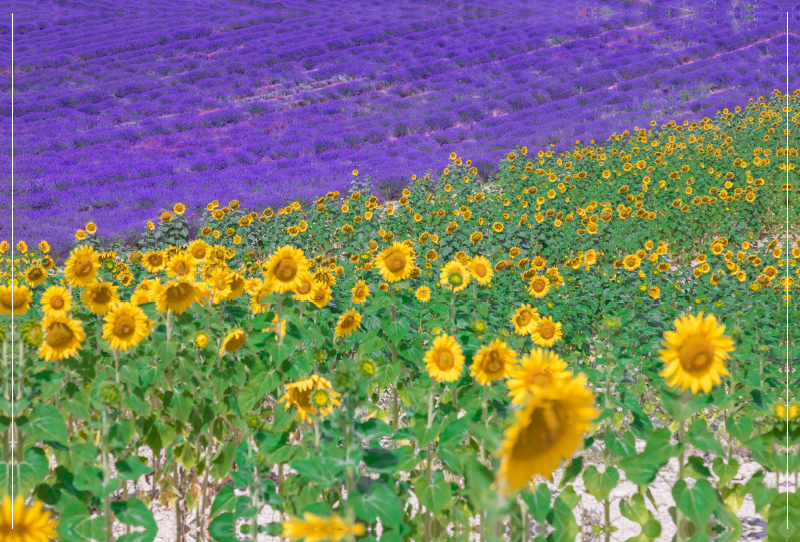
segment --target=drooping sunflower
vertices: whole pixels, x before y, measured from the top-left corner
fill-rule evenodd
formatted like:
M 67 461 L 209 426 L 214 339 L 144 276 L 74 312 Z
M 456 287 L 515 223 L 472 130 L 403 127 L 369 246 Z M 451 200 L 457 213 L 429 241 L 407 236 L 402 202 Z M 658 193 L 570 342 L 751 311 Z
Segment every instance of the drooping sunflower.
M 232 280 L 232 274 L 226 267 L 220 266 L 214 269 L 211 273 L 211 275 L 206 281 L 209 286 L 212 297 L 212 303 L 216 304 L 227 298 L 231 294 L 232 290 L 231 286 Z
M 354 304 L 359 304 L 364 303 L 367 299 L 370 293 L 369 286 L 363 280 L 359 280 L 356 284 L 351 291 L 351 299 Z
M 262 283 L 258 287 L 252 294 L 251 297 L 250 308 L 253 314 L 260 314 L 268 311 L 270 305 L 265 300 L 272 292 L 271 284 L 266 283 Z
M 167 276 L 179 279 L 190 279 L 194 278 L 196 271 L 196 265 L 194 257 L 189 253 L 181 251 L 170 258 L 166 266 L 166 272 Z
M 126 302 L 119 304 L 105 316 L 102 336 L 109 344 L 112 349 L 125 351 L 135 346 L 146 337 L 150 330 L 150 323 L 146 315 L 138 305 Z
M 199 283 L 187 280 L 177 280 L 165 284 L 155 283 L 152 298 L 155 300 L 157 309 L 161 312 L 169 311 L 178 314 L 183 314 L 195 301 L 199 301 L 204 295 Z
M 274 291 L 283 293 L 295 290 L 300 284 L 300 274 L 304 271 L 308 271 L 308 264 L 302 250 L 288 245 L 277 250 L 265 264 L 263 268 L 264 276 L 272 283 Z
M 101 280 L 97 280 L 88 284 L 81 297 L 89 310 L 96 315 L 104 315 L 108 313 L 115 304 L 119 301 L 119 297 L 117 293 L 117 287 L 115 284 Z
M 14 316 L 15 318 L 26 314 L 30 307 L 32 302 L 32 292 L 26 285 L 13 286 L 13 296 L 12 294 L 12 286 L 0 285 L 0 314 L 7 316 Z
M 536 324 L 540 319 L 537 309 L 531 307 L 530 304 L 522 304 L 520 308 L 516 310 L 515 314 L 511 319 L 511 321 L 514 325 L 516 334 L 524 336 L 531 333 L 535 327 Z
M 433 340 L 432 347 L 428 350 L 424 359 L 429 375 L 438 382 L 449 381 L 454 381 L 458 379 L 462 371 L 465 359 L 460 345 L 456 342 L 455 338 L 444 333 Z
M 415 295 L 418 300 L 424 303 L 430 301 L 431 292 L 430 288 L 426 286 L 421 286 L 416 290 Z
M 309 301 L 310 301 L 319 308 L 322 308 L 330 302 L 332 298 L 332 292 L 330 288 L 324 285 L 314 282 L 312 288 L 311 292 L 309 295 Z
M 660 351 L 660 359 L 664 361 L 666 366 L 660 375 L 668 380 L 668 386 L 676 386 L 683 390 L 690 388 L 694 395 L 700 390 L 706 393 L 710 392 L 715 383 L 720 384 L 720 376 L 728 374 L 725 364 L 728 353 L 734 351 L 734 341 L 724 334 L 725 326 L 718 323 L 716 318 L 712 313 L 704 317 L 702 311 L 697 315 L 683 315 L 674 321 L 675 331 L 665 331 L 662 345 L 666 348 Z
M 563 335 L 561 329 L 561 323 L 555 323 L 551 317 L 544 317 L 535 323 L 530 334 L 533 341 L 537 346 L 544 347 L 544 346 L 551 347 L 558 341 L 562 339 Z
M 353 309 L 348 311 L 340 316 L 335 329 L 335 335 L 338 337 L 343 338 L 351 334 L 360 324 L 362 317 L 362 315 L 358 313 Z
M 649 290 L 648 295 L 654 300 L 659 298 L 660 296 L 660 288 L 657 286 L 651 286 Z
M 312 375 L 311 377 L 294 383 L 290 383 L 286 385 L 287 393 L 281 398 L 279 402 L 286 401 L 285 410 L 289 410 L 293 406 L 298 407 L 298 413 L 296 418 L 306 422 L 308 416 L 319 415 L 324 416 L 332 412 L 334 406 L 339 406 L 338 398 L 341 395 L 332 390 L 332 386 L 330 382 L 324 378 L 317 375 Z M 312 393 L 318 390 L 327 390 L 329 395 L 330 403 L 326 408 L 319 410 L 312 405 L 311 400 Z
M 381 275 L 384 280 L 389 283 L 393 283 L 408 278 L 412 270 L 415 266 L 415 255 L 413 249 L 402 243 L 394 242 L 391 246 L 386 249 L 376 257 L 375 264 Z
M 50 518 L 50 512 L 43 509 L 42 501 L 37 501 L 30 507 L 26 506 L 24 497 L 18 495 L 13 504 L 13 515 L 12 511 L 12 502 L 10 496 L 4 496 L 0 508 L 0 540 L 7 542 L 46 542 L 50 539 L 57 539 L 56 527 L 58 520 Z
M 245 344 L 246 338 L 246 334 L 244 330 L 240 329 L 234 329 L 229 331 L 222 342 L 220 350 L 220 356 L 227 352 L 232 352 L 237 350 Z
M 494 274 L 492 265 L 488 259 L 482 256 L 478 255 L 471 259 L 469 266 L 469 273 L 479 285 L 485 285 L 489 284 Z
M 513 349 L 509 348 L 507 344 L 499 339 L 496 339 L 488 345 L 484 345 L 477 351 L 473 357 L 473 363 L 470 368 L 471 374 L 481 385 L 485 385 L 491 382 L 507 376 L 509 368 L 516 358 L 516 353 Z
M 74 286 L 84 287 L 95 278 L 100 265 L 99 256 L 92 247 L 88 245 L 84 245 L 75 249 L 65 263 L 65 277 L 68 284 Z
M 44 340 L 40 346 L 39 351 L 39 357 L 49 361 L 59 360 L 76 354 L 85 338 L 85 333 L 79 321 L 74 320 L 63 315 L 46 315 L 42 321 L 42 327 L 44 330 Z
M 579 374 L 575 378 L 557 382 L 530 399 L 525 406 L 516 412 L 515 421 L 505 432 L 502 446 L 495 454 L 500 460 L 496 489 L 505 494 L 509 494 L 529 483 L 534 476 L 549 478 L 562 460 L 569 458 L 581 442 L 584 434 L 591 426 L 591 421 L 600 413 L 592 406 L 595 398 L 587 387 L 585 375 Z
M 40 300 L 40 304 L 45 315 L 59 315 L 71 311 L 71 298 L 68 289 L 62 286 L 55 285 L 50 287 L 45 290 Z
M 545 296 L 549 290 L 550 286 L 550 282 L 548 278 L 540 275 L 536 275 L 530 279 L 528 290 L 531 296 L 539 298 Z
M 455 293 L 464 290 L 470 282 L 470 274 L 466 266 L 457 260 L 451 260 L 442 269 L 440 275 L 440 282 L 442 287 Z
M 547 388 L 555 382 L 573 377 L 566 363 L 556 352 L 538 348 L 534 348 L 529 355 L 525 355 L 509 368 L 507 384 L 510 390 L 509 395 L 512 399 L 512 403 L 516 405 L 521 404 L 531 396 L 536 394 Z
M 245 279 L 240 273 L 236 272 L 232 272 L 230 280 L 231 282 L 231 291 L 226 298 L 226 300 L 233 300 L 239 297 L 244 293 Z

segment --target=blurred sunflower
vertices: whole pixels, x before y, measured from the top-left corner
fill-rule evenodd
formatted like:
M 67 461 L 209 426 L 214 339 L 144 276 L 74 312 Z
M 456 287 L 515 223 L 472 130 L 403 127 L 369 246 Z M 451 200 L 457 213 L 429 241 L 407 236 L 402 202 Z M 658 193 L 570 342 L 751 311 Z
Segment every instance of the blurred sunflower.
M 331 413 L 334 407 L 340 404 L 338 400 L 339 394 L 331 389 L 332 387 L 331 383 L 324 378 L 317 375 L 312 375 L 311 377 L 294 383 L 286 384 L 286 393 L 278 402 L 286 401 L 285 410 L 289 410 L 293 406 L 298 407 L 298 413 L 296 418 L 306 423 L 307 417 L 319 414 L 321 417 Z M 319 390 L 328 390 L 329 394 L 330 402 L 326 408 L 318 410 L 311 404 L 311 396 L 313 392 Z
M 26 314 L 30 307 L 32 302 L 32 292 L 26 285 L 13 286 L 13 296 L 12 294 L 12 286 L 0 285 L 0 314 L 7 316 L 14 316 L 15 318 Z
M 529 355 L 525 355 L 509 368 L 507 384 L 510 390 L 509 395 L 512 399 L 512 404 L 517 405 L 521 404 L 530 397 L 547 388 L 556 381 L 572 378 L 572 374 L 568 369 L 566 362 L 555 352 L 541 348 L 534 348 Z
M 145 254 L 142 260 L 142 264 L 149 273 L 153 274 L 157 273 L 166 267 L 166 260 L 162 252 L 158 250 L 154 250 Z
M 535 323 L 531 332 L 531 337 L 534 343 L 538 346 L 545 347 L 543 346 L 551 347 L 558 341 L 562 339 L 561 323 L 555 323 L 551 317 L 543 317 Z
M 457 260 L 452 260 L 443 267 L 440 276 L 441 287 L 456 293 L 465 289 L 469 283 L 470 279 L 470 274 L 467 268 L 462 263 Z
M 74 320 L 63 315 L 46 315 L 42 321 L 42 327 L 44 330 L 44 340 L 39 349 L 39 357 L 49 361 L 59 360 L 76 354 L 80 348 L 82 343 L 85 339 L 85 333 L 79 321 Z
M 424 359 L 429 375 L 438 382 L 449 381 L 454 381 L 458 379 L 462 371 L 465 359 L 460 346 L 456 341 L 454 337 L 445 334 L 437 337 L 433 340 L 432 347 L 428 350 Z
M 74 286 L 83 287 L 94 279 L 100 266 L 99 255 L 95 252 L 94 248 L 88 245 L 84 245 L 74 250 L 66 261 L 64 271 L 67 284 Z
M 125 351 L 135 346 L 146 337 L 150 330 L 150 322 L 140 307 L 131 303 L 120 303 L 105 316 L 102 336 L 109 344 L 112 349 Z
M 233 274 L 227 268 L 221 267 L 216 267 L 211 273 L 209 278 L 205 281 L 209 285 L 212 298 L 212 303 L 215 304 L 219 303 L 230 295 L 232 291 L 232 278 Z
M 501 460 L 496 484 L 500 493 L 509 494 L 528 484 L 535 475 L 550 478 L 562 460 L 567 459 L 577 448 L 581 442 L 584 434 L 591 426 L 591 422 L 599 413 L 592 405 L 595 397 L 586 386 L 586 375 L 580 374 L 573 379 L 558 381 L 540 393 L 531 397 L 524 407 L 516 412 L 514 424 L 505 431 L 502 447 L 494 454 Z
M 12 511 L 12 502 L 10 496 L 4 496 L 0 508 L 0 539 L 4 542 L 46 542 L 50 539 L 56 540 L 58 536 L 56 532 L 57 520 L 50 518 L 50 512 L 43 509 L 43 502 L 37 501 L 29 508 L 25 503 L 25 499 L 19 494 L 13 504 L 13 515 Z
M 415 295 L 418 300 L 424 303 L 430 301 L 431 292 L 430 288 L 426 286 L 421 286 L 416 290 Z
M 25 271 L 25 279 L 26 283 L 33 287 L 35 287 L 39 285 L 45 281 L 47 277 L 47 272 L 42 266 L 37 264 L 30 267 Z
M 136 288 L 131 296 L 130 301 L 132 303 L 138 305 L 149 303 L 152 301 L 149 291 L 140 287 L 142 286 Z
M 166 272 L 167 276 L 182 279 L 193 279 L 196 272 L 196 267 L 195 258 L 189 253 L 180 251 L 169 259 L 166 266 Z
M 343 338 L 351 334 L 360 324 L 362 316 L 353 309 L 346 312 L 340 316 L 335 329 L 335 335 L 338 337 Z
M 172 281 L 163 285 L 158 282 L 154 284 L 154 290 L 151 297 L 155 300 L 157 309 L 161 312 L 169 311 L 178 314 L 182 314 L 196 301 L 200 301 L 204 293 L 201 288 L 201 284 L 193 281 L 181 280 L 176 281 Z
M 311 273 L 307 271 L 300 273 L 299 286 L 294 289 L 294 298 L 299 301 L 309 301 L 313 290 L 314 281 Z
M 712 313 L 704 317 L 702 311 L 697 315 L 682 315 L 674 321 L 675 331 L 665 331 L 662 343 L 665 349 L 660 351 L 660 357 L 666 365 L 660 375 L 668 380 L 668 386 L 676 386 L 684 390 L 690 388 L 694 395 L 700 390 L 706 393 L 710 392 L 714 384 L 721 382 L 720 376 L 728 374 L 725 363 L 728 353 L 734 351 L 734 342 L 730 337 L 723 335 L 725 326 L 718 323 L 716 318 Z
M 511 320 L 514 325 L 516 334 L 524 336 L 531 333 L 535 327 L 540 318 L 538 312 L 535 308 L 531 308 L 530 304 L 523 304 L 515 313 Z
M 314 282 L 308 299 L 319 308 L 322 308 L 330 302 L 332 298 L 332 293 L 330 288 L 324 285 Z
M 251 295 L 250 308 L 253 314 L 259 314 L 267 312 L 269 309 L 269 303 L 265 302 L 265 300 L 272 292 L 271 285 L 262 282 Z
M 300 274 L 308 269 L 308 265 L 302 250 L 296 248 L 291 246 L 284 246 L 276 251 L 270 258 L 264 267 L 264 275 L 271 283 L 275 291 L 283 293 L 292 291 L 300 285 Z
M 351 291 L 351 299 L 354 304 L 359 304 L 364 303 L 367 299 L 370 293 L 369 286 L 363 280 L 359 280 L 356 284 Z
M 495 380 L 501 379 L 506 376 L 511 365 L 515 361 L 516 353 L 513 349 L 509 348 L 507 344 L 499 339 L 496 339 L 488 345 L 484 345 L 477 351 L 473 357 L 473 363 L 470 368 L 471 374 L 480 385 L 485 385 Z
M 117 293 L 117 286 L 113 283 L 104 281 L 101 279 L 89 283 L 82 295 L 81 298 L 91 312 L 96 315 L 104 315 L 108 313 L 115 304 L 119 301 L 119 297 Z
M 237 350 L 245 344 L 246 338 L 246 334 L 244 330 L 240 329 L 234 329 L 229 331 L 222 342 L 220 350 L 220 356 L 227 352 L 232 352 Z

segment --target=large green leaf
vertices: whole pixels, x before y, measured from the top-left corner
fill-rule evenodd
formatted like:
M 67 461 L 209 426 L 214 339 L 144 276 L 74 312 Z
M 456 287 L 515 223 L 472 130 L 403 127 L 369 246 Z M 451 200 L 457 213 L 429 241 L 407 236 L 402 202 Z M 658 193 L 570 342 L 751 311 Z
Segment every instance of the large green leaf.
M 137 527 L 144 527 L 145 530 L 152 531 L 152 536 L 154 539 L 158 531 L 158 527 L 152 513 L 144 503 L 136 497 L 132 497 L 126 501 L 118 502 L 111 502 L 111 508 L 115 516 L 121 523 Z
M 610 467 L 604 472 L 600 473 L 594 465 L 590 465 L 583 473 L 583 480 L 587 489 L 599 502 L 605 500 L 609 494 L 616 486 L 620 477 L 619 472 L 615 467 Z
M 105 533 L 105 518 L 101 516 L 92 519 L 85 505 L 81 503 L 76 503 L 69 505 L 63 513 L 59 515 L 56 531 L 59 542 L 90 542 L 92 541 L 105 542 L 106 538 Z
M 725 456 L 725 451 L 720 443 L 711 432 L 708 428 L 707 422 L 699 418 L 690 425 L 686 434 L 686 441 L 690 444 L 705 452 L 714 452 L 719 456 Z
M 68 433 L 66 423 L 62 414 L 54 405 L 38 404 L 33 411 L 28 417 L 21 417 L 18 421 L 18 429 L 35 441 L 52 441 L 63 444 L 68 444 Z
M 561 500 L 557 499 L 553 503 L 553 508 L 548 515 L 547 520 L 555 529 L 547 538 L 548 542 L 573 542 L 580 531 L 572 511 L 568 505 Z
M 419 502 L 435 515 L 439 514 L 444 506 L 449 502 L 452 496 L 452 491 L 449 483 L 444 480 L 444 478 L 439 478 L 434 484 L 429 484 L 424 476 L 419 476 L 414 481 L 414 490 L 419 500 Z
M 0 463 L 0 497 L 21 495 L 27 498 L 36 487 L 41 482 L 36 472 L 32 466 L 24 462 L 12 463 Z M 12 476 L 13 478 L 13 493 L 12 490 Z
M 538 523 L 543 524 L 546 520 L 551 507 L 552 496 L 549 487 L 543 483 L 538 483 L 535 490 L 532 494 L 523 493 L 522 498 L 526 503 L 531 514 Z
M 718 494 L 714 487 L 706 479 L 701 479 L 696 482 L 692 488 L 689 488 L 684 480 L 678 480 L 671 491 L 677 506 L 697 527 L 704 528 L 709 519 L 713 513 L 718 501 Z
M 767 535 L 769 542 L 792 542 L 800 539 L 800 494 L 787 492 L 776 495 L 771 501 L 767 521 Z
M 390 488 L 383 484 L 375 484 L 370 487 L 369 493 L 365 495 L 357 492 L 348 495 L 347 501 L 352 507 L 358 517 L 366 521 L 372 523 L 379 517 L 382 524 L 390 528 L 395 528 L 402 522 L 403 511 L 395 494 Z
M 137 482 L 141 477 L 150 473 L 153 470 L 137 458 L 137 457 L 130 456 L 115 462 L 116 467 L 118 472 L 118 476 L 122 479 Z

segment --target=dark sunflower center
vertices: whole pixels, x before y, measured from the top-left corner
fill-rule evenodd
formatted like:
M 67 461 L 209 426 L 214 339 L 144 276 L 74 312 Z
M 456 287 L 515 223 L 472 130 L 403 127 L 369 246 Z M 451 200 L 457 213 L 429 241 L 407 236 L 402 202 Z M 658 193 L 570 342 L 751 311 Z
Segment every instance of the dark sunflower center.
M 349 315 L 343 320 L 342 325 L 343 329 L 347 329 L 353 326 L 355 318 L 351 315 Z
M 206 251 L 205 247 L 200 246 L 196 247 L 192 250 L 192 255 L 197 259 L 202 259 L 206 256 Z
M 176 303 L 185 301 L 193 294 L 193 287 L 189 284 L 181 283 L 169 287 L 166 292 L 166 300 L 170 303 Z
M 82 257 L 77 259 L 74 267 L 76 275 L 80 277 L 90 274 L 93 268 L 92 261 L 89 257 Z
M 296 275 L 298 270 L 296 264 L 294 260 L 290 258 L 285 258 L 280 261 L 275 271 L 276 276 L 279 280 L 284 282 L 288 282 L 294 279 Z
M 26 301 L 26 297 L 16 290 L 13 295 L 10 292 L 0 297 L 0 303 L 5 307 L 11 309 L 18 309 L 24 306 Z
M 697 374 L 704 373 L 710 366 L 714 359 L 714 348 L 705 337 L 689 337 L 679 350 L 680 362 L 684 370 L 690 373 Z
M 543 325 L 539 332 L 540 336 L 544 338 L 544 339 L 548 339 L 552 338 L 555 334 L 555 330 L 552 325 L 546 324 L 548 325 Z
M 226 342 L 225 347 L 226 351 L 233 351 L 238 349 L 244 344 L 245 340 L 245 336 L 242 332 L 242 334 L 233 337 Z
M 123 315 L 116 319 L 114 327 L 114 332 L 117 337 L 126 338 L 132 335 L 135 331 L 135 320 L 131 316 L 127 315 Z
M 311 291 L 312 285 L 310 281 L 306 280 L 305 279 L 297 289 L 297 293 L 303 295 L 308 293 Z
M 398 272 L 404 269 L 406 265 L 406 258 L 404 254 L 400 252 L 396 252 L 389 255 L 386 259 L 386 266 L 390 271 L 394 272 Z
M 180 275 L 184 275 L 188 272 L 188 268 L 184 262 L 178 262 L 175 266 L 175 270 L 176 274 Z
M 268 294 L 267 291 L 263 290 L 257 294 L 256 299 L 256 303 L 260 305 L 265 298 L 266 298 Z
M 43 275 L 42 271 L 38 268 L 34 268 L 30 270 L 28 275 L 29 279 L 34 281 L 39 280 L 42 276 Z
M 162 259 L 160 255 L 153 255 L 148 258 L 148 260 L 149 264 L 154 267 L 158 267 L 163 264 L 162 263 Z
M 485 372 L 489 373 L 493 373 L 497 372 L 502 369 L 504 364 L 503 359 L 499 352 L 493 350 L 488 354 L 484 360 L 483 367 Z
M 111 290 L 107 287 L 102 287 L 94 291 L 93 299 L 95 303 L 102 304 L 106 304 L 110 302 L 112 298 Z
M 70 344 L 73 337 L 72 329 L 66 324 L 61 322 L 55 322 L 47 329 L 45 341 L 50 347 L 58 349 L 63 348 Z
M 56 295 L 50 298 L 50 306 L 54 309 L 58 310 L 64 307 L 65 303 L 64 299 L 59 295 Z
M 487 275 L 487 271 L 486 267 L 482 264 L 476 264 L 473 271 L 476 276 L 481 278 L 486 276 Z
M 538 279 L 534 281 L 533 286 L 533 287 L 536 292 L 540 292 L 544 290 L 545 286 L 544 280 Z
M 522 312 L 521 312 L 518 318 L 518 322 L 520 326 L 525 326 L 530 323 L 532 319 L 529 311 L 524 311 Z
M 558 403 L 547 403 L 534 409 L 529 423 L 520 433 L 512 452 L 512 456 L 519 459 L 530 459 L 548 451 L 556 445 L 564 430 L 566 418 Z
M 454 357 L 450 351 L 443 351 L 438 354 L 437 364 L 441 370 L 445 371 L 450 369 L 454 364 Z
M 364 289 L 362 288 L 360 288 L 356 290 L 356 297 L 359 298 L 363 297 L 365 294 Z

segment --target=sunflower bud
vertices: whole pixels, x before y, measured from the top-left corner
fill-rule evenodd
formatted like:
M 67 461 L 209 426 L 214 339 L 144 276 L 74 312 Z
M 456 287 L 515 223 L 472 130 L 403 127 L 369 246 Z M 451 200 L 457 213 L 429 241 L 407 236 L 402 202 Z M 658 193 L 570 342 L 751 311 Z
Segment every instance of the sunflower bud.
M 765 355 L 766 354 L 769 352 L 769 347 L 765 345 L 761 344 L 758 349 L 760 353 Z
M 261 418 L 255 414 L 251 414 L 246 417 L 246 424 L 249 429 L 256 431 L 260 427 L 261 423 Z
M 776 402 L 772 407 L 771 411 L 774 417 L 780 420 L 784 420 L 788 418 L 788 414 L 787 409 L 785 404 L 780 402 Z
M 797 420 L 800 415 L 800 404 L 796 402 L 792 402 L 789 406 L 788 411 L 788 418 L 791 420 Z
M 734 338 L 738 338 L 742 335 L 742 330 L 740 326 L 737 325 L 732 328 L 731 332 L 731 336 Z
M 341 390 L 348 390 L 353 388 L 356 384 L 356 379 L 355 374 L 348 370 L 344 369 L 340 369 L 333 375 L 333 384 L 336 389 Z
M 320 363 L 325 361 L 327 357 L 327 353 L 324 348 L 320 348 L 314 351 L 314 358 L 317 363 Z
M 267 469 L 270 465 L 269 458 L 267 452 L 262 450 L 255 454 L 253 458 L 253 461 L 256 467 L 260 469 Z
M 327 408 L 330 403 L 330 396 L 327 391 L 322 389 L 318 389 L 313 392 L 310 397 L 310 402 L 315 408 L 319 409 L 323 409 Z
M 209 338 L 207 334 L 203 332 L 198 332 L 195 336 L 194 341 L 197 346 L 201 349 L 205 347 L 209 340 Z
M 602 321 L 602 325 L 608 332 L 613 333 L 619 330 L 622 326 L 622 322 L 620 318 L 615 316 L 606 316 Z
M 481 334 L 485 332 L 487 327 L 485 321 L 481 320 L 476 320 L 473 324 L 472 328 L 475 333 Z
M 361 261 L 365 262 L 370 261 L 371 257 L 369 253 L 362 253 L 360 256 Z
M 6 331 L 5 327 L 1 321 L 0 324 L 0 343 L 4 343 L 6 336 Z
M 508 339 L 510 335 L 509 331 L 504 329 L 500 331 L 500 336 L 504 339 Z
M 116 269 L 115 268 L 114 262 L 111 260 L 107 260 L 103 262 L 103 268 L 107 271 L 114 273 Z
M 725 304 L 719 301 L 717 302 L 716 302 L 712 305 L 718 310 L 719 310 L 723 309 L 724 305 Z
M 376 369 L 375 364 L 373 360 L 369 358 L 362 358 L 359 362 L 358 366 L 358 370 L 359 374 L 363 377 L 370 377 L 375 375 Z
M 39 347 L 43 339 L 43 333 L 40 320 L 30 320 L 24 324 L 21 330 L 21 336 L 25 344 L 30 348 L 34 349 Z
M 98 391 L 98 396 L 102 402 L 109 406 L 114 406 L 118 404 L 121 398 L 121 391 L 117 384 L 113 382 L 106 381 L 101 384 Z
M 456 287 L 461 286 L 463 283 L 463 278 L 461 274 L 459 273 L 451 273 L 448 278 L 448 282 L 451 286 Z

